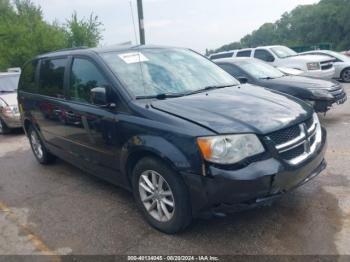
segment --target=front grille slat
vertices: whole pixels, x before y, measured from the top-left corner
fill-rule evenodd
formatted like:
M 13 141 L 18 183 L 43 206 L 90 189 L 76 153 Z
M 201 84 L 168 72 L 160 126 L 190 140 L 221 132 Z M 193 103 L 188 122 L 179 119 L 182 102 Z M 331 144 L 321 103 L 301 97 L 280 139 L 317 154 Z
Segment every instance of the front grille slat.
M 317 126 L 314 122 L 314 118 L 310 118 L 301 124 L 296 125 L 291 127 L 280 130 L 269 134 L 268 137 L 274 142 L 275 146 L 281 157 L 283 159 L 288 162 L 292 162 L 302 156 L 309 153 L 310 149 L 316 141 Z
M 298 137 L 300 134 L 300 130 L 298 126 L 292 126 L 292 127 L 277 131 L 269 135 L 270 139 L 273 140 L 276 145 L 282 144 L 287 142 Z

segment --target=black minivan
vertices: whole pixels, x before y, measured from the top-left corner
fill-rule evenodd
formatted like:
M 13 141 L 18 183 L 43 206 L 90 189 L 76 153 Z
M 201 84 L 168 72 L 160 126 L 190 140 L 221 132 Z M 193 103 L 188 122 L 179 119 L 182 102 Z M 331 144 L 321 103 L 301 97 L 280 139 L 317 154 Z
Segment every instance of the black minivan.
M 18 99 L 24 128 L 36 159 L 42 164 L 49 164 L 59 157 L 99 177 L 132 191 L 138 205 L 148 222 L 157 229 L 167 233 L 175 233 L 185 228 L 193 218 L 207 212 L 225 212 L 239 205 L 252 205 L 273 199 L 307 182 L 325 169 L 326 131 L 321 127 L 318 117 L 308 105 L 297 99 L 255 86 L 243 85 L 208 59 L 188 49 L 152 46 L 136 46 L 94 49 L 76 49 L 64 50 L 38 56 L 24 66 L 19 85 Z

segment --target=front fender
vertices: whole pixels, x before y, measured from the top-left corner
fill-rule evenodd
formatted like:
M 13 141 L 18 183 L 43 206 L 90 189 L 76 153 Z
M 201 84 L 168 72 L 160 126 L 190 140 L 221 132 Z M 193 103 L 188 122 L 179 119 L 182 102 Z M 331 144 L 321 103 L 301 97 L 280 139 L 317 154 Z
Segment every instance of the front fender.
M 127 141 L 122 148 L 121 152 L 120 163 L 121 168 L 126 176 L 128 171 L 127 169 L 129 160 L 136 155 L 140 156 L 149 154 L 154 155 L 160 158 L 172 167 L 176 171 L 179 173 L 185 172 L 190 173 L 196 172 L 198 169 L 200 173 L 201 157 L 197 152 L 193 152 L 196 148 L 190 140 L 184 141 L 181 145 L 181 149 L 175 146 L 174 144 L 162 137 L 147 135 L 141 135 L 137 136 L 134 136 Z

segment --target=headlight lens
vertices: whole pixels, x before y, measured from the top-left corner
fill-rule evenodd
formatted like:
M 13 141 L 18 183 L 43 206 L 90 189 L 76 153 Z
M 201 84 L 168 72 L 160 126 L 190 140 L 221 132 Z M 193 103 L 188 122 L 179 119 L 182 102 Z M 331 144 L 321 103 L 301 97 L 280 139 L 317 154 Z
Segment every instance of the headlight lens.
M 315 96 L 317 98 L 322 98 L 333 99 L 333 97 L 327 90 L 317 89 L 310 89 L 311 92 L 313 96 Z
M 307 66 L 308 70 L 320 70 L 320 63 L 315 62 L 313 63 L 307 63 Z
M 2 111 L 5 116 L 10 117 L 11 117 L 19 112 L 18 110 L 18 106 L 7 106 L 3 108 Z
M 239 135 L 228 135 L 224 136 L 202 137 L 197 139 L 198 144 L 203 156 L 207 161 L 220 164 L 233 164 L 238 162 L 248 157 L 256 155 L 264 152 L 265 150 L 263 146 L 257 136 L 253 134 L 243 134 Z

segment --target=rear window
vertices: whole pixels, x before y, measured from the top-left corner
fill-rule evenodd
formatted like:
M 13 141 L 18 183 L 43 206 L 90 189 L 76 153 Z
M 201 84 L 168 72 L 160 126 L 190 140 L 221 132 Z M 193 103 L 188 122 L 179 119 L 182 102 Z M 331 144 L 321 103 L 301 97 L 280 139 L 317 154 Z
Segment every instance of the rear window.
M 32 61 L 26 64 L 22 71 L 19 83 L 19 90 L 27 92 L 33 93 L 37 92 L 37 87 L 35 79 L 37 64 L 38 66 L 38 61 L 36 60 L 34 61 Z
M 64 98 L 64 74 L 67 61 L 67 58 L 59 58 L 57 59 L 50 59 L 42 60 L 40 68 L 40 80 L 39 93 L 47 96 L 59 98 Z
M 241 51 L 237 53 L 237 57 L 250 57 L 251 55 L 252 50 L 251 52 L 251 50 L 247 50 L 245 51 Z

